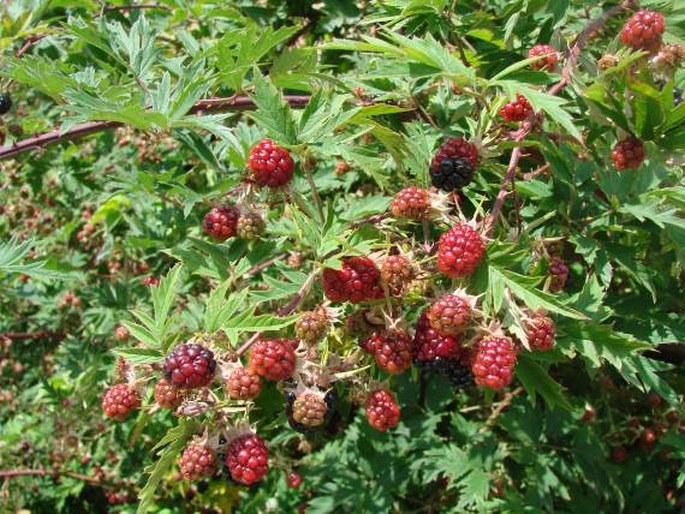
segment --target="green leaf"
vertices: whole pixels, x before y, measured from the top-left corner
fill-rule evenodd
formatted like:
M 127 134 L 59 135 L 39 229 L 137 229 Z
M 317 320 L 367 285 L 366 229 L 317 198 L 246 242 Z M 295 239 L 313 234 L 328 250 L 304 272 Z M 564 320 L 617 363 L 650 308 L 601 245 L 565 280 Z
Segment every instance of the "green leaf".
M 168 324 L 170 311 L 174 305 L 180 284 L 183 270 L 183 266 L 177 263 L 166 276 L 161 279 L 158 286 L 151 288 L 154 308 L 154 312 L 155 326 L 159 332 L 163 333 Z
M 516 374 L 530 396 L 532 402 L 535 403 L 535 398 L 536 394 L 540 394 L 544 399 L 548 406 L 552 409 L 558 406 L 566 410 L 571 410 L 572 407 L 562 392 L 562 386 L 551 378 L 548 372 L 539 364 L 536 361 L 524 354 L 519 354 L 517 361 Z
M 163 352 L 149 348 L 125 348 L 123 349 L 114 349 L 112 352 L 136 365 L 153 364 L 162 361 L 164 357 Z
M 554 296 L 539 290 L 533 286 L 538 280 L 524 276 L 508 270 L 489 265 L 489 281 L 496 283 L 499 281 L 503 282 L 511 291 L 514 295 L 524 302 L 527 307 L 533 310 L 542 308 L 550 312 L 556 313 L 570 318 L 583 320 L 589 317 L 559 302 Z
M 231 280 L 226 280 L 212 291 L 207 300 L 204 321 L 204 328 L 209 332 L 213 332 L 228 324 L 232 318 L 244 304 L 250 290 L 244 289 L 234 293 L 226 297 L 227 292 L 233 281 Z
M 630 335 L 615 331 L 611 327 L 594 323 L 578 322 L 564 324 L 564 340 L 581 354 L 590 360 L 598 368 L 604 360 L 608 362 L 620 371 L 624 366 L 624 359 L 640 351 L 650 349 L 651 345 L 638 340 Z
M 193 433 L 197 425 L 193 422 L 187 422 L 181 419 L 179 425 L 169 430 L 166 435 L 162 438 L 152 450 L 153 453 L 161 449 L 158 453 L 159 459 L 145 470 L 150 475 L 145 485 L 141 490 L 139 496 L 140 502 L 136 512 L 139 514 L 146 514 L 153 505 L 155 498 L 155 493 L 164 476 L 172 470 L 181 452 L 185 446 L 187 441 Z
M 567 103 L 567 101 L 558 97 L 550 95 L 532 88 L 516 81 L 500 80 L 496 80 L 489 83 L 493 86 L 498 86 L 503 88 L 511 99 L 515 98 L 517 94 L 522 94 L 531 104 L 535 111 L 544 111 L 549 117 L 560 125 L 572 136 L 578 141 L 582 141 L 582 136 L 571 115 L 561 107 Z
M 264 78 L 258 70 L 255 70 L 253 80 L 255 87 L 254 94 L 251 96 L 258 109 L 250 115 L 272 137 L 278 141 L 285 144 L 295 144 L 297 140 L 296 128 L 292 112 L 290 107 L 284 99 L 282 95 L 273 85 L 269 80 Z

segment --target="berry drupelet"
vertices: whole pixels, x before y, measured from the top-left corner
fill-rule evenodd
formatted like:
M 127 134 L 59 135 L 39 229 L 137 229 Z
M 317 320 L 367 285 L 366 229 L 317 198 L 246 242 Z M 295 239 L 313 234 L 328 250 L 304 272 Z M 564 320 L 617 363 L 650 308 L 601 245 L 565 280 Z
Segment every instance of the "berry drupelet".
M 205 233 L 217 241 L 223 241 L 236 235 L 238 221 L 240 217 L 240 213 L 237 208 L 230 206 L 219 206 L 211 209 L 205 216 L 202 221 L 202 228 Z
M 248 162 L 249 167 L 252 172 L 254 180 L 258 185 L 273 188 L 281 187 L 287 184 L 291 181 L 293 176 L 294 162 L 288 151 L 282 148 L 269 139 L 264 139 L 251 149 Z
M 167 356 L 163 368 L 163 372 L 166 378 L 176 387 L 183 389 L 193 389 L 202 387 L 208 385 L 213 379 L 216 366 L 216 362 L 212 351 L 198 344 L 192 343 L 187 343 L 176 346 Z
M 480 234 L 467 223 L 459 223 L 440 236 L 437 255 L 437 267 L 440 272 L 451 278 L 458 278 L 472 274 L 479 265 L 485 254 L 485 245 Z

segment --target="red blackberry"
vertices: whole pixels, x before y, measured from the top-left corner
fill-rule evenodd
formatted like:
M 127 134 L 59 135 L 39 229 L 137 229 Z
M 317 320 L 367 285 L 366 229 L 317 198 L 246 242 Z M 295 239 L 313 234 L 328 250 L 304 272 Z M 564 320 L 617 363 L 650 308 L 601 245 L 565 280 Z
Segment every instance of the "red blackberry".
M 391 374 L 401 374 L 411 366 L 413 354 L 412 343 L 410 338 L 406 331 L 402 330 L 387 330 L 389 331 L 376 332 L 362 342 L 360 346 L 372 355 L 378 367 Z
M 391 209 L 392 215 L 396 218 L 402 218 L 416 220 L 423 220 L 429 217 L 430 208 L 429 191 L 412 186 L 403 189 L 396 194 L 391 205 Z
M 545 58 L 537 60 L 530 65 L 533 69 L 537 70 L 554 71 L 559 60 L 559 52 L 553 47 L 549 45 L 535 45 L 528 51 L 528 58 L 545 56 Z
M 384 298 L 384 293 L 380 283 L 380 274 L 374 262 L 368 257 L 355 256 L 343 259 L 341 271 L 330 268 L 324 269 L 322 280 L 324 291 L 328 299 L 334 302 L 349 301 L 354 304 L 369 300 Z
M 294 349 L 297 345 L 297 341 L 282 339 L 274 340 L 261 340 L 254 344 L 250 353 L 249 362 L 249 366 L 252 371 L 258 375 L 263 377 L 267 380 L 276 381 L 286 380 L 292 377 L 295 370 L 296 361 L 296 357 Z
M 184 389 L 194 389 L 208 385 L 213 379 L 216 366 L 216 362 L 214 358 L 213 352 L 198 344 L 192 343 L 186 343 L 176 346 L 167 356 L 163 368 L 163 372 L 166 378 L 170 380 L 174 386 Z
M 400 409 L 390 391 L 386 389 L 380 389 L 372 392 L 368 395 L 365 404 L 366 417 L 370 425 L 374 428 L 384 432 L 398 425 L 400 414 Z
M 476 344 L 472 366 L 472 372 L 477 385 L 493 389 L 500 389 L 509 385 L 512 379 L 517 356 L 512 340 L 508 337 L 502 336 L 490 335 L 482 337 Z
M 296 489 L 300 487 L 303 482 L 303 476 L 298 473 L 294 471 L 289 471 L 286 477 L 286 481 L 289 488 Z
M 252 148 L 250 152 L 248 163 L 254 177 L 254 181 L 261 186 L 267 186 L 271 188 L 281 187 L 290 182 L 293 176 L 294 163 L 288 151 L 282 148 L 269 139 L 264 139 Z
M 563 259 L 556 257 L 551 257 L 549 264 L 548 273 L 551 278 L 549 289 L 553 292 L 558 292 L 564 289 L 566 283 L 569 276 L 569 269 Z
M 472 304 L 470 300 L 463 295 L 447 294 L 435 301 L 427 310 L 426 316 L 431 327 L 437 331 L 439 335 L 448 336 L 456 336 L 464 332 L 468 327 L 472 319 Z
M 432 159 L 430 168 L 432 172 L 437 172 L 442 161 L 447 158 L 453 159 L 456 158 L 464 159 L 475 169 L 478 165 L 480 159 L 476 146 L 462 138 L 451 138 L 444 142 L 440 147 Z
M 311 392 L 305 392 L 295 397 L 292 407 L 292 417 L 295 422 L 307 428 L 314 428 L 323 424 L 326 418 L 328 408 L 322 395 Z
M 620 171 L 628 169 L 635 169 L 639 167 L 645 158 L 645 151 L 643 143 L 639 140 L 633 137 L 628 137 L 618 142 L 614 147 L 611 153 L 611 159 L 616 170 Z
M 125 327 L 126 326 L 120 325 L 115 328 L 114 335 L 114 337 L 117 341 L 122 342 L 127 341 L 130 335 L 130 331 Z
M 197 442 L 192 442 L 184 450 L 180 458 L 179 464 L 180 472 L 184 479 L 189 480 L 197 480 L 204 477 L 212 477 L 217 471 L 217 454 L 212 448 L 205 443 Z
M 156 287 L 158 286 L 160 282 L 160 278 L 155 276 L 148 276 L 150 277 L 145 277 L 141 282 L 144 286 L 151 287 Z
M 172 384 L 172 383 L 165 378 L 161 378 L 155 385 L 153 394 L 155 402 L 161 407 L 173 410 L 180 406 L 183 400 L 183 392 Z
M 227 466 L 232 480 L 238 483 L 246 485 L 251 485 L 261 480 L 268 470 L 268 450 L 265 443 L 262 438 L 255 434 L 246 434 L 236 438 L 229 443 L 226 452 L 225 462 Z
M 107 417 L 116 420 L 122 420 L 126 418 L 130 412 L 139 408 L 141 404 L 140 394 L 131 386 L 127 384 L 117 384 L 108 388 L 105 392 L 102 399 L 102 409 Z
M 532 316 L 524 320 L 524 326 L 531 349 L 537 351 L 549 351 L 554 347 L 555 341 L 555 326 L 553 320 L 547 316 L 541 313 L 534 313 Z
M 461 352 L 460 338 L 451 336 L 442 336 L 430 325 L 426 308 L 421 315 L 417 323 L 413 343 L 415 356 L 415 360 L 420 364 L 428 364 L 436 362 L 436 360 L 449 360 L 458 359 Z
M 616 446 L 612 451 L 611 458 L 614 463 L 618 464 L 622 464 L 626 460 L 628 456 L 628 452 L 624 446 Z
M 261 382 L 260 377 L 249 369 L 241 366 L 232 369 L 226 384 L 229 395 L 232 399 L 248 400 L 256 398 L 261 393 Z
M 446 157 L 442 159 L 437 167 L 431 167 L 430 172 L 431 182 L 434 187 L 447 192 L 458 191 L 470 183 L 475 173 L 475 169 L 467 159 L 458 157 Z
M 498 112 L 506 122 L 514 122 L 523 121 L 529 117 L 533 112 L 532 106 L 523 95 L 517 94 L 516 97 L 516 101 L 510 102 L 504 105 Z
M 621 41 L 626 45 L 636 50 L 645 50 L 652 52 L 658 50 L 661 45 L 662 40 L 662 36 L 665 30 L 665 21 L 663 15 L 659 12 L 644 10 L 638 10 L 625 24 L 621 33 Z
M 479 233 L 469 225 L 465 223 L 459 223 L 441 235 L 438 245 L 437 259 L 437 267 L 439 271 L 451 278 L 459 278 L 473 273 L 481 262 L 485 254 L 485 245 Z
M 642 432 L 640 436 L 640 446 L 643 451 L 648 452 L 652 450 L 657 440 L 657 434 L 653 429 L 649 428 L 645 428 Z
M 265 221 L 261 214 L 256 211 L 250 210 L 240 214 L 240 216 L 237 221 L 236 228 L 236 233 L 238 237 L 249 240 L 256 239 L 262 234 L 266 226 Z
M 219 206 L 211 209 L 205 216 L 202 221 L 202 228 L 205 233 L 214 239 L 219 241 L 223 241 L 236 235 L 237 225 L 240 215 L 238 209 L 232 206 Z
M 382 263 L 380 272 L 382 282 L 386 285 L 393 296 L 400 296 L 405 288 L 414 278 L 415 274 L 411 261 L 406 257 L 402 255 L 390 255 Z
M 301 340 L 310 345 L 316 344 L 324 339 L 328 333 L 331 327 L 330 321 L 325 309 L 317 309 L 312 311 L 303 312 L 296 322 L 294 327 L 296 336 Z

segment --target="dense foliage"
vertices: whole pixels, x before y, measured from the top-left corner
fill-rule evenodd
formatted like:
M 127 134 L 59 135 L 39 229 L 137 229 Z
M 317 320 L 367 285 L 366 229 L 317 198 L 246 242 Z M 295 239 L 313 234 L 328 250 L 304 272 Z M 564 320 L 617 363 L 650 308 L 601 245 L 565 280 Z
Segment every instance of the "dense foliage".
M 676 512 L 685 505 L 685 412 L 683 408 L 685 195 L 684 7 L 674 0 L 642 2 L 384 0 L 323 2 L 168 0 L 131 5 L 123 1 L 14 0 L 0 4 L 0 169 L 0 234 L 0 500 L 3 512 L 431 512 Z

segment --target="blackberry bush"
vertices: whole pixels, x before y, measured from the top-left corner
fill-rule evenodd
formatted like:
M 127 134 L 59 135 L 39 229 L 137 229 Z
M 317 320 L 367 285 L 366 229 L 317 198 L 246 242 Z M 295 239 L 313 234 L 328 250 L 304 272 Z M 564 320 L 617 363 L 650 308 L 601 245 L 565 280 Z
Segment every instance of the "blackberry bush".
M 144 3 L 3 2 L 1 16 L 0 232 L 0 453 L 3 509 L 9 512 L 301 512 L 561 512 L 574 511 L 670 513 L 683 510 L 684 413 L 682 405 L 683 211 L 682 157 L 684 142 L 682 21 L 675 3 L 597 2 L 516 3 L 486 2 L 217 2 L 152 2 Z

